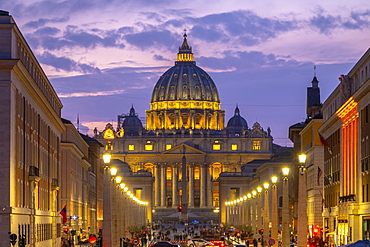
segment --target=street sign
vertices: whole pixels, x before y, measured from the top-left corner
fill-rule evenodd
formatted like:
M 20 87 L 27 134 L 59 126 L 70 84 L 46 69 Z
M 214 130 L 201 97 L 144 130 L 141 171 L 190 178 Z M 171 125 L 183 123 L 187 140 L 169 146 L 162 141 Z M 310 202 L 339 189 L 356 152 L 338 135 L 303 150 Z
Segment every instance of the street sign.
M 136 238 L 132 240 L 132 244 L 136 246 L 139 244 L 139 239 Z
M 275 245 L 275 240 L 273 239 L 269 239 L 268 243 L 270 246 Z

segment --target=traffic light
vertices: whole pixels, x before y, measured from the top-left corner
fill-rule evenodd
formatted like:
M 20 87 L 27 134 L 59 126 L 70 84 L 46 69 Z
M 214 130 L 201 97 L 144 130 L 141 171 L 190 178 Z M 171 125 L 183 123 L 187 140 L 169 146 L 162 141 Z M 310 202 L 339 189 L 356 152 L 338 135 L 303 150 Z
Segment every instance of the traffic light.
M 183 208 L 183 206 L 178 206 L 178 211 L 181 212 Z
M 316 227 L 315 226 L 312 230 L 314 236 L 319 236 L 320 234 L 320 228 Z
M 260 233 L 261 235 L 264 233 L 264 229 L 260 229 L 259 231 L 259 235 Z
M 18 242 L 18 246 L 20 247 L 24 247 L 25 245 L 25 239 L 24 238 L 20 238 Z

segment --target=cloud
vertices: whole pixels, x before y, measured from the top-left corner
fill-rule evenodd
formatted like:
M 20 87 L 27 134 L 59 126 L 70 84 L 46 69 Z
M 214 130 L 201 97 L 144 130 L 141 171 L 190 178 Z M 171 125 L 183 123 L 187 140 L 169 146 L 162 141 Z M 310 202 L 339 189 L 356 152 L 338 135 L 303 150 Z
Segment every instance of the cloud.
M 200 57 L 197 61 L 204 66 L 213 69 L 223 69 L 225 70 L 230 69 L 234 69 L 238 72 L 245 71 L 259 71 L 266 67 L 272 68 L 276 67 L 289 66 L 289 67 L 296 66 L 300 64 L 299 62 L 293 59 L 287 58 L 280 58 L 273 54 L 265 54 L 261 52 L 256 51 L 246 52 L 241 52 L 226 51 L 222 53 L 223 57 L 222 58 L 208 57 Z
M 191 18 L 194 25 L 191 30 L 194 34 L 194 36 L 199 37 L 208 42 L 228 42 L 231 40 L 235 40 L 240 44 L 248 46 L 254 45 L 260 43 L 276 36 L 281 33 L 297 29 L 299 28 L 298 22 L 291 18 L 286 20 L 274 18 L 263 18 L 251 11 L 244 10 L 243 10 L 207 15 L 200 18 Z
M 50 27 L 43 27 L 45 28 L 40 28 L 34 32 L 36 35 L 41 36 L 52 36 L 57 34 L 61 32 L 60 31 L 58 28 Z
M 80 63 L 78 63 L 75 61 L 66 57 L 57 57 L 54 55 L 48 52 L 44 52 L 42 55 L 38 56 L 38 59 L 41 63 L 52 66 L 58 70 L 64 70 L 68 72 L 75 71 L 81 72 L 84 73 L 100 73 L 100 72 L 99 68 L 91 66 L 91 65 Z
M 41 28 L 32 33 L 29 33 L 26 37 L 32 47 L 37 48 L 41 48 L 49 50 L 60 50 L 66 48 L 81 47 L 91 49 L 95 48 L 99 45 L 106 47 L 113 47 L 121 49 L 124 48 L 124 44 L 122 44 L 121 39 L 121 35 L 111 30 L 105 31 L 97 29 L 87 30 L 80 29 L 74 26 L 69 25 L 63 33 L 57 28 L 47 27 Z
M 178 43 L 178 39 L 175 39 L 172 35 L 172 33 L 168 30 L 157 30 L 153 29 L 155 30 L 144 31 L 139 33 L 129 34 L 125 35 L 124 38 L 127 42 L 133 46 L 140 47 L 138 48 L 144 49 L 152 47 L 161 47 L 169 49 L 167 48 L 171 47 L 174 48 L 176 43 L 177 45 Z
M 110 91 L 92 92 L 78 92 L 66 94 L 61 93 L 57 95 L 61 98 L 82 97 L 101 96 L 105 96 L 121 94 L 126 90 L 113 90 L 115 91 Z
M 316 29 L 321 33 L 328 35 L 338 29 L 356 30 L 360 30 L 368 27 L 370 23 L 370 10 L 358 11 L 352 11 L 348 17 L 346 16 L 326 14 L 323 9 L 318 9 L 317 15 L 310 18 L 309 21 L 310 25 Z
M 165 58 L 161 55 L 156 54 L 152 57 L 156 60 L 159 61 L 170 61 L 170 60 Z
M 58 18 L 56 18 L 58 17 L 50 19 L 45 18 L 41 18 L 35 21 L 31 21 L 26 23 L 25 26 L 30 28 L 34 28 L 36 29 L 44 26 L 48 23 L 61 23 L 70 21 L 68 17 Z

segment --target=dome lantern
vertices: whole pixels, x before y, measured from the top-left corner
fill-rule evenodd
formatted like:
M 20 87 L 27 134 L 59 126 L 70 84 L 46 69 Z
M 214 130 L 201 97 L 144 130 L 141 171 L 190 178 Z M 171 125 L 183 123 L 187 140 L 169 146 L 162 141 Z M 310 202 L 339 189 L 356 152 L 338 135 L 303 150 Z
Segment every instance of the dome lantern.
M 177 60 L 178 62 L 185 61 L 193 61 L 193 58 L 192 47 L 188 45 L 187 38 L 186 29 L 183 31 L 185 32 L 183 36 L 184 38 L 183 42 L 181 47 L 179 47 L 179 51 L 177 55 Z

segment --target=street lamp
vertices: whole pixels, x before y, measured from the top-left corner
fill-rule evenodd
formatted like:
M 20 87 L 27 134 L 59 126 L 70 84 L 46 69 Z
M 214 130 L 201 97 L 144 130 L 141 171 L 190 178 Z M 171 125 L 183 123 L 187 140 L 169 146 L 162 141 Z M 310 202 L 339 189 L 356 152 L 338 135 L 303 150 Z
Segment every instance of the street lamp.
M 273 176 L 271 177 L 272 187 L 272 201 L 271 205 L 272 209 L 272 220 L 271 237 L 274 241 L 275 239 L 275 245 L 278 241 L 278 215 L 277 196 L 277 191 L 276 184 L 278 180 L 278 178 L 277 176 Z
M 302 176 L 306 170 L 305 162 L 306 162 L 307 155 L 302 153 L 303 154 L 299 154 L 298 156 L 299 164 L 300 164 L 299 167 L 299 171 Z
M 297 238 L 297 243 L 298 247 L 305 247 L 307 243 L 307 234 L 308 230 L 307 225 L 308 221 L 307 214 L 307 210 L 306 185 L 306 166 L 305 166 L 307 155 L 303 153 L 298 155 L 299 166 L 298 195 L 298 209 L 297 207 L 298 213 Z
M 264 181 L 263 186 L 265 190 L 264 197 L 264 215 L 263 219 L 264 219 L 263 227 L 264 231 L 262 235 L 262 242 L 263 246 L 266 246 L 264 242 L 264 234 L 268 234 L 265 236 L 268 238 L 270 234 L 269 233 L 269 215 L 268 200 L 269 202 L 268 195 L 269 183 Z
M 259 186 L 255 189 L 257 189 L 258 196 L 257 201 L 257 226 L 258 234 L 262 228 L 263 230 L 262 211 L 262 197 L 261 193 L 263 189 L 262 186 Z M 263 247 L 263 242 L 261 242 L 261 243 Z
M 256 190 L 252 190 L 251 195 L 252 193 L 252 198 L 254 199 L 252 205 L 252 227 L 254 227 L 254 238 L 256 242 L 258 240 L 258 236 L 257 213 L 257 205 L 258 207 L 257 200 L 257 192 Z
M 119 187 L 122 180 L 122 177 L 120 176 L 116 176 L 115 178 L 115 182 L 116 182 Z
M 103 160 L 104 164 L 110 164 L 111 158 L 111 154 L 110 153 L 107 153 L 103 154 Z
M 111 225 L 112 220 L 111 207 L 112 202 L 111 201 L 110 176 L 112 173 L 112 169 L 110 169 L 111 155 L 111 153 L 106 153 L 102 155 L 102 157 L 104 164 L 104 183 L 103 204 L 103 225 L 102 238 L 104 242 L 105 245 L 110 246 L 112 245 L 112 223 Z M 100 244 L 103 245 L 100 235 L 99 240 Z
M 288 167 L 284 167 L 283 169 L 282 167 L 283 181 L 283 193 L 282 222 L 282 246 L 285 247 L 289 247 L 290 245 L 290 234 L 289 223 L 290 219 L 289 212 L 289 198 L 288 177 L 290 169 Z
M 111 167 L 110 170 L 111 177 L 112 175 L 113 177 L 117 175 L 118 169 L 114 167 Z

